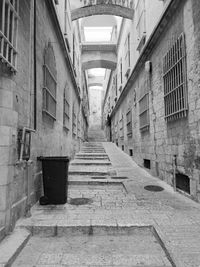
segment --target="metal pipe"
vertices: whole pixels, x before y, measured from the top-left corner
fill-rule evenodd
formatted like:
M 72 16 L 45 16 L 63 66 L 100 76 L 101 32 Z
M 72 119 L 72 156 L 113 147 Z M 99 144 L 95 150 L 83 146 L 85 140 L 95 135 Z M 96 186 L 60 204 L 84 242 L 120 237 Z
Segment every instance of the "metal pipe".
M 34 71 L 34 130 L 38 129 L 37 128 L 37 70 L 36 53 L 36 41 L 37 35 L 36 37 L 37 32 L 36 25 L 36 17 L 37 13 L 36 8 L 37 8 L 36 6 L 37 0 L 34 0 L 34 21 L 33 26 L 34 24 L 33 35 L 33 61 L 34 67 L 33 65 Z
M 174 191 L 176 191 L 176 177 L 177 163 L 177 157 L 175 154 L 173 157 L 173 183 Z

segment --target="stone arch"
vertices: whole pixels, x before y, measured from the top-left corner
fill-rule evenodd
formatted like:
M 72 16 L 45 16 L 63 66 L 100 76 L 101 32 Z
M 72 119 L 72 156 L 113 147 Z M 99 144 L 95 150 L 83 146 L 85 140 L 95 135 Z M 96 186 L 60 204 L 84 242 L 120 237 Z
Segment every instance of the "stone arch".
M 93 60 L 82 62 L 82 69 L 85 70 L 95 68 L 102 68 L 114 70 L 116 69 L 116 65 L 117 65 L 116 61 L 105 60 L 103 59 L 99 59 L 97 60 Z
M 80 18 L 96 15 L 110 15 L 119 16 L 128 19 L 132 20 L 133 19 L 134 11 L 132 8 L 130 8 L 118 5 L 110 4 L 95 4 L 97 5 L 92 5 L 86 6 L 72 10 L 72 12 L 71 16 L 72 20 L 76 20 Z

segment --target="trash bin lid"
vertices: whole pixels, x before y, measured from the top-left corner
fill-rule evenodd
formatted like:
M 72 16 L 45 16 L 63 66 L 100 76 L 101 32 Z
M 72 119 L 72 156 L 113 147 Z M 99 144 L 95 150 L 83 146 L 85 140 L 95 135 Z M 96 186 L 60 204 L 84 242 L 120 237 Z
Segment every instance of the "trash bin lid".
M 71 159 L 69 157 L 65 156 L 52 156 L 46 157 L 40 156 L 42 157 L 37 157 L 37 160 L 42 161 L 67 161 L 67 162 Z

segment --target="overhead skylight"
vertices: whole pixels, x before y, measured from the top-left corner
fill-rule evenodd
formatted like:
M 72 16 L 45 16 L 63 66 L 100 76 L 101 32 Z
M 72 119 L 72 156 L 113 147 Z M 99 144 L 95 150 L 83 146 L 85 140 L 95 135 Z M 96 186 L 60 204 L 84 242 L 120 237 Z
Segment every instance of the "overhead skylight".
M 86 42 L 109 42 L 111 40 L 111 36 L 113 27 L 84 27 L 84 31 L 85 39 Z
M 88 72 L 88 76 L 91 77 L 96 76 L 97 77 L 101 77 L 105 76 L 106 69 L 102 68 L 92 68 L 94 69 L 89 69 Z

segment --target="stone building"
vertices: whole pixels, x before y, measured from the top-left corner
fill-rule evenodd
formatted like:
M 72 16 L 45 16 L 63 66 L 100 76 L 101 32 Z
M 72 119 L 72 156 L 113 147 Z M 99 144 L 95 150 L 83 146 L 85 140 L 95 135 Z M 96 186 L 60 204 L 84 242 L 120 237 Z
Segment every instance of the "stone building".
M 37 156 L 67 156 L 72 157 L 87 136 L 89 108 L 87 86 L 84 77 L 81 72 L 79 40 L 77 25 L 65 16 L 67 11 L 69 15 L 68 1 L 59 1 L 61 5 L 65 2 L 65 9 L 58 5 L 58 1 L 48 0 L 15 0 L 11 1 L 1 0 L 0 5 L 0 175 L 0 239 L 6 233 L 13 228 L 17 219 L 27 213 L 31 205 L 37 201 L 41 194 L 41 164 L 37 160 Z
M 200 63 L 199 46 L 200 35 L 198 18 L 200 13 L 200 3 L 196 0 L 152 1 L 136 0 L 134 4 L 134 20 L 123 19 L 118 40 L 117 67 L 111 74 L 111 81 L 106 88 L 106 96 L 103 106 L 103 113 L 105 130 L 108 134 L 111 128 L 112 141 L 133 158 L 139 165 L 149 169 L 151 173 L 197 201 L 200 200 L 199 190 L 200 186 L 200 127 L 199 73 Z

